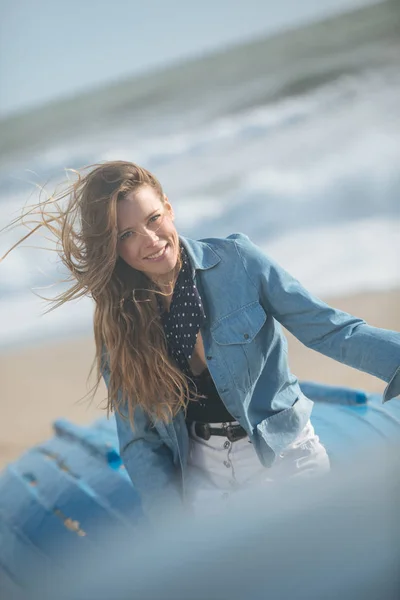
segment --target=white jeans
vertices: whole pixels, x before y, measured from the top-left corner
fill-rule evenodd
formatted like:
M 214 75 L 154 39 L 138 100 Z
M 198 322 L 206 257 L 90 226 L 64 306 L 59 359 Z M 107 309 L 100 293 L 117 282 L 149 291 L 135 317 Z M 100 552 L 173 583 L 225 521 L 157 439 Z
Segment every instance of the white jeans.
M 188 499 L 195 513 L 200 514 L 210 514 L 221 508 L 221 500 L 227 500 L 231 494 L 238 490 L 266 483 L 272 483 L 295 478 L 306 478 L 318 476 L 329 471 L 330 467 L 329 458 L 324 447 L 320 442 L 310 421 L 293 443 L 288 446 L 275 460 L 271 468 L 266 468 L 261 465 L 254 448 L 248 437 L 231 443 L 226 437 L 212 436 L 207 442 L 195 434 L 193 424 L 190 431 L 190 450 L 188 464 L 188 475 L 187 479 Z M 217 427 L 223 424 L 212 424 Z

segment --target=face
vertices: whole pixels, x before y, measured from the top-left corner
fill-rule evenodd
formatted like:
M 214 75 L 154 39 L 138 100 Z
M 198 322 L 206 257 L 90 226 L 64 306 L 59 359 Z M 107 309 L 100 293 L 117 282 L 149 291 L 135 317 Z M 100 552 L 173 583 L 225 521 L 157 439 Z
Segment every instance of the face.
M 133 268 L 143 272 L 156 283 L 168 283 L 175 280 L 175 270 L 177 265 L 179 249 L 179 238 L 173 221 L 174 217 L 172 208 L 166 198 L 162 201 L 155 189 L 146 185 L 128 195 L 117 203 L 118 252 L 125 262 Z

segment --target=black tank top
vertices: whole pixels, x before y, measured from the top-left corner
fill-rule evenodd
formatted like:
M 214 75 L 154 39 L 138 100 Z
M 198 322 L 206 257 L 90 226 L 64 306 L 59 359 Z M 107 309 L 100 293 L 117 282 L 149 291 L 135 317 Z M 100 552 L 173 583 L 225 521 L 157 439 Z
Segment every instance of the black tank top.
M 197 393 L 203 397 L 192 399 L 188 399 L 187 407 L 186 422 L 189 423 L 196 421 L 207 423 L 214 423 L 235 421 L 234 417 L 229 413 L 219 395 L 213 380 L 208 369 L 206 369 L 198 376 L 190 375 L 195 385 L 189 380 L 190 388 L 197 390 Z

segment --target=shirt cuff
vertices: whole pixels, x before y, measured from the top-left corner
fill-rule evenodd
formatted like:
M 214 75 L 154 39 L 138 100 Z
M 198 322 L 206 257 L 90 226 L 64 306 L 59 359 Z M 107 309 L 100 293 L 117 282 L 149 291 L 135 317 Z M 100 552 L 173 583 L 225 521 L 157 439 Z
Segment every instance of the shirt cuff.
M 389 382 L 384 392 L 383 397 L 383 403 L 388 401 L 400 394 L 400 365 L 395 372 L 393 376 Z

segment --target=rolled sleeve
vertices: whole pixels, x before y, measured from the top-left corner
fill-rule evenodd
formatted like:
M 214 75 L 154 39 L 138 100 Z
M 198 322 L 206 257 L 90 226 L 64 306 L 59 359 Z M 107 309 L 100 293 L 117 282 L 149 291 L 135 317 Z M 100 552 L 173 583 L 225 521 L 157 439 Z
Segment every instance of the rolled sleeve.
M 390 380 L 384 392 L 383 397 L 383 402 L 387 402 L 395 397 L 400 395 L 400 365 L 396 370 L 393 376 Z

